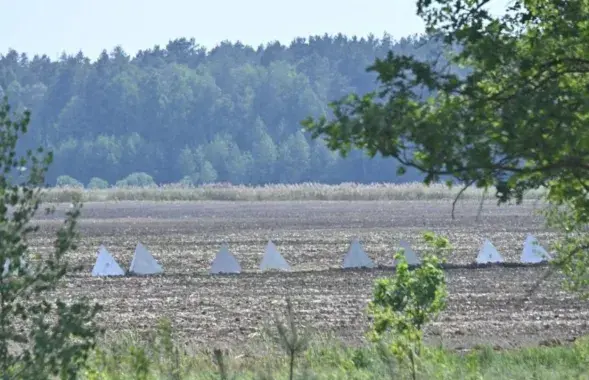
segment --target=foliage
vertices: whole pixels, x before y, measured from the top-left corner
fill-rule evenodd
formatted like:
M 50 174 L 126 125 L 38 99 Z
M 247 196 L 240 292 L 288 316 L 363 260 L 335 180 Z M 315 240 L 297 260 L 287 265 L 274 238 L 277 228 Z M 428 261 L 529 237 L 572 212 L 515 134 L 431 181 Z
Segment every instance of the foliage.
M 566 289 L 577 293 L 585 299 L 589 298 L 589 262 L 589 238 L 587 225 L 577 223 L 574 214 L 576 211 L 568 207 L 559 207 L 553 205 L 543 212 L 547 218 L 547 224 L 561 232 L 562 237 L 554 243 L 553 248 L 559 253 L 553 263 L 553 268 L 557 268 L 561 270 L 565 276 L 564 283 Z M 553 273 L 550 270 L 545 277 Z
M 88 189 L 106 189 L 110 186 L 106 180 L 96 177 L 92 177 L 89 182 L 87 186 Z
M 572 223 L 582 226 L 589 222 L 589 105 L 586 88 L 589 83 L 589 28 L 587 22 L 589 15 L 589 3 L 583 0 L 530 1 L 512 0 L 505 15 L 491 16 L 484 6 L 489 0 L 417 0 L 418 14 L 425 20 L 429 34 L 445 45 L 447 58 L 454 64 L 467 67 L 471 70 L 463 78 L 429 61 L 392 52 L 384 59 L 377 59 L 369 70 L 378 74 L 380 85 L 378 90 L 363 96 L 352 94 L 332 104 L 335 120 L 307 118 L 304 123 L 313 136 L 326 138 L 329 147 L 345 153 L 355 146 L 373 154 L 397 158 L 404 166 L 416 168 L 426 174 L 425 183 L 436 181 L 444 175 L 451 176 L 469 186 L 485 188 L 495 185 L 498 202 L 520 201 L 526 191 L 544 186 L 548 191 L 547 198 L 552 204 L 565 206 Z M 418 95 L 421 88 L 426 89 L 431 96 L 423 98 Z
M 171 380 L 187 378 L 188 374 L 195 370 L 196 364 L 189 361 L 188 353 L 177 342 L 170 320 L 166 318 L 158 319 L 156 328 L 149 333 L 147 337 L 141 340 L 134 336 L 122 337 L 118 334 L 113 344 L 97 348 L 92 359 L 93 366 L 86 372 L 86 377 L 90 379 L 102 379 L 106 378 L 119 379 L 125 378 L 134 379 L 154 379 L 153 372 L 158 374 L 157 379 L 167 379 Z
M 309 337 L 304 334 L 301 334 L 295 320 L 293 306 L 290 298 L 286 298 L 286 324 L 277 318 L 275 322 L 277 334 L 273 335 L 277 344 L 278 343 L 288 356 L 288 379 L 293 380 L 294 376 L 295 366 L 297 357 L 303 354 L 309 343 Z
M 580 379 L 588 376 L 589 358 L 589 341 L 585 337 L 568 346 L 531 347 L 515 349 L 495 350 L 491 347 L 481 347 L 466 353 L 434 348 L 421 358 L 423 379 L 444 380 L 467 379 L 487 380 L 504 379 L 525 380 L 529 379 L 548 380 Z M 330 339 L 313 337 L 305 353 L 305 367 L 314 373 L 314 377 L 297 377 L 301 379 L 407 379 L 411 374 L 403 367 L 391 368 L 387 357 L 380 356 L 378 345 L 367 344 L 351 347 Z M 170 378 L 163 363 L 176 362 L 176 358 L 154 354 L 152 339 L 142 340 L 135 334 L 117 334 L 113 341 L 106 341 L 100 347 L 100 353 L 93 356 L 87 374 L 81 379 L 96 380 L 131 380 L 142 379 L 157 380 Z M 223 367 L 228 378 L 257 380 L 264 379 L 287 379 L 289 370 L 288 363 L 280 359 L 282 352 L 268 352 L 267 347 L 263 342 L 253 342 L 249 339 L 250 347 L 242 346 L 244 354 L 230 350 L 222 353 Z M 218 365 L 211 359 L 211 349 L 188 346 L 187 352 L 182 354 L 179 366 L 182 380 L 220 379 Z M 187 347 L 179 338 L 173 344 L 180 349 Z M 272 376 L 260 376 L 259 371 L 265 367 Z M 145 365 L 137 365 L 143 361 Z
M 320 142 L 314 142 L 300 132 L 299 120 L 309 114 L 319 115 L 327 111 L 328 100 L 352 91 L 366 92 L 372 88 L 376 75 L 365 71 L 365 67 L 377 57 L 384 57 L 389 49 L 408 52 L 422 58 L 434 54 L 440 45 L 417 36 L 395 40 L 385 34 L 382 38 L 322 35 L 296 39 L 287 46 L 275 43 L 257 47 L 225 42 L 210 50 L 203 49 L 193 41 L 180 39 L 130 55 L 120 48 L 105 51 L 93 62 L 83 54 L 63 55 L 57 59 L 9 50 L 0 55 L 0 85 L 9 96 L 15 109 L 28 108 L 35 114 L 30 135 L 25 136 L 22 146 L 44 146 L 54 151 L 55 159 L 47 175 L 47 182 L 53 184 L 59 175 L 68 174 L 86 184 L 93 175 L 113 183 L 132 172 L 147 172 L 158 183 L 173 183 L 188 175 L 195 184 L 219 181 L 237 184 L 260 184 L 299 181 L 337 183 L 350 181 L 366 183 L 396 181 L 394 160 L 370 159 L 358 151 L 352 159 L 344 160 L 331 152 Z M 421 180 L 421 175 L 417 172 L 407 174 L 408 180 Z
M 218 177 L 218 173 L 217 172 L 209 161 L 204 161 L 203 163 L 200 171 L 197 178 L 199 178 L 200 182 L 205 184 L 212 183 L 216 181 Z
M 142 172 L 136 172 L 138 173 L 133 173 L 121 180 L 116 182 L 116 187 L 137 187 L 141 188 L 146 187 L 152 187 L 156 185 L 154 181 L 153 177 L 146 173 Z
M 433 252 L 426 254 L 423 258 L 422 265 L 411 271 L 402 250 L 395 254 L 396 269 L 394 277 L 378 279 L 375 284 L 373 298 L 369 305 L 369 312 L 373 318 L 373 327 L 370 335 L 372 340 L 379 341 L 391 331 L 393 339 L 390 349 L 399 360 L 410 359 L 412 372 L 415 377 L 416 370 L 415 360 L 422 352 L 423 326 L 434 318 L 445 308 L 447 295 L 444 271 L 440 265 L 442 261 L 440 257 L 449 246 L 448 240 L 427 231 L 424 235 L 425 240 L 432 247 Z
M 53 251 L 37 262 L 28 257 L 29 249 L 27 238 L 39 229 L 30 223 L 41 204 L 40 199 L 45 174 L 52 159 L 51 153 L 45 154 L 41 147 L 35 152 L 30 150 L 20 159 L 15 150 L 20 137 L 27 131 L 31 113 L 27 112 L 20 116 L 12 115 L 6 98 L 0 108 L 0 263 L 8 263 L 0 276 L 0 371 L 3 379 L 47 379 L 57 376 L 63 379 L 74 379 L 83 366 L 89 352 L 93 348 L 98 330 L 93 321 L 99 309 L 98 305 L 91 305 L 85 300 L 65 302 L 56 298 L 52 293 L 60 283 L 68 268 L 65 258 L 67 253 L 75 248 L 76 224 L 80 211 L 81 204 L 77 201 L 67 215 L 64 225 L 58 230 Z M 27 166 L 27 176 L 19 183 L 10 183 L 10 174 L 15 168 Z
M 83 188 L 84 186 L 81 182 L 70 176 L 66 175 L 62 175 L 57 178 L 56 182 L 56 186 L 59 187 L 68 187 Z
M 213 352 L 215 363 L 216 364 L 218 368 L 219 376 L 220 380 L 229 380 L 230 378 L 229 373 L 225 359 L 225 355 L 221 349 L 215 349 Z

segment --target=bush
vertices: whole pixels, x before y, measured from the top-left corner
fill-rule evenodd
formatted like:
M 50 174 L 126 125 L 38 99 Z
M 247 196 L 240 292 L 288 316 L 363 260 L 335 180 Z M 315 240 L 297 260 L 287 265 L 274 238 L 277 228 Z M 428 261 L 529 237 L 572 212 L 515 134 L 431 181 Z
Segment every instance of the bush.
M 185 187 L 191 187 L 195 185 L 195 182 L 191 176 L 184 176 L 177 184 L 178 186 Z
M 434 319 L 445 309 L 447 293 L 444 271 L 441 266 L 443 251 L 450 248 L 450 244 L 446 238 L 434 234 L 430 232 L 426 232 L 423 237 L 434 252 L 425 254 L 422 264 L 414 270 L 410 269 L 402 251 L 395 254 L 396 267 L 395 276 L 376 280 L 374 288 L 373 298 L 369 305 L 369 312 L 373 318 L 373 325 L 372 330 L 369 334 L 372 340 L 382 342 L 382 338 L 388 333 L 392 333 L 393 340 L 389 348 L 391 352 L 399 362 L 404 363 L 408 359 L 413 379 L 417 378 L 417 359 L 424 352 L 423 339 L 423 326 Z
M 56 186 L 59 187 L 69 187 L 84 188 L 84 186 L 81 182 L 74 178 L 70 176 L 66 175 L 62 175 L 57 178 L 56 182 Z
M 67 254 L 76 249 L 77 225 L 81 204 L 75 200 L 72 208 L 66 214 L 66 220 L 59 229 L 53 242 L 53 249 L 45 253 L 43 257 L 31 260 L 28 242 L 30 235 L 40 228 L 30 224 L 41 204 L 41 195 L 46 173 L 52 160 L 52 153 L 44 154 L 41 147 L 36 152 L 28 151 L 25 157 L 18 157 L 16 151 L 17 141 L 26 132 L 31 118 L 28 111 L 12 120 L 6 97 L 0 105 L 0 230 L 2 234 L 0 241 L 0 263 L 5 265 L 0 274 L 0 351 L 0 377 L 4 379 L 32 379 L 43 380 L 53 378 L 76 379 L 84 367 L 89 354 L 96 344 L 96 338 L 100 330 L 95 322 L 95 317 L 100 309 L 99 305 L 92 304 L 87 300 L 61 299 L 55 295 L 56 289 L 61 286 L 68 268 Z M 22 183 L 12 184 L 7 174 L 17 166 L 28 166 L 27 176 Z M 65 185 L 80 184 L 74 178 L 63 176 L 58 179 L 58 184 Z
M 155 187 L 156 185 L 155 181 L 154 181 L 153 177 L 146 173 L 142 172 L 137 172 L 129 175 L 125 178 L 121 180 L 116 182 L 116 187 Z
M 109 183 L 105 180 L 97 177 L 92 177 L 94 178 L 91 178 L 88 184 L 88 189 L 106 189 L 109 187 Z

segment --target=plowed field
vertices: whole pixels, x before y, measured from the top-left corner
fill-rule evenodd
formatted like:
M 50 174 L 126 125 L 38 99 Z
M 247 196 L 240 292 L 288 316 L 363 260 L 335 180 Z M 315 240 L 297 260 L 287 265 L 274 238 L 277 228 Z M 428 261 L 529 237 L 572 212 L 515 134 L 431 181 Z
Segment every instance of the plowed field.
M 83 240 L 73 260 L 85 267 L 83 272 L 71 274 L 68 286 L 61 291 L 70 295 L 85 294 L 106 305 L 102 317 L 111 330 L 146 330 L 152 328 L 160 316 L 169 316 L 178 332 L 195 343 L 223 342 L 230 344 L 246 341 L 282 308 L 285 296 L 290 296 L 303 323 L 351 342 L 361 341 L 369 322 L 364 313 L 374 279 L 387 274 L 387 269 L 344 271 L 338 269 L 352 237 L 359 237 L 368 253 L 378 265 L 391 266 L 393 253 L 400 238 L 409 241 L 417 252 L 424 248 L 421 233 L 425 228 L 447 236 L 455 248 L 448 258 L 451 264 L 467 264 L 473 261 L 483 240 L 488 237 L 508 261 L 517 262 L 527 233 L 533 233 L 545 247 L 554 239 L 554 234 L 545 230 L 541 218 L 534 214 L 534 204 L 496 207 L 492 201 L 486 204 L 479 222 L 475 221 L 479 203 L 466 201 L 458 206 L 455 221 L 450 218 L 451 201 L 339 202 L 253 202 L 147 203 L 143 202 L 89 203 L 85 205 L 80 226 Z M 588 305 L 561 291 L 556 277 L 549 280 L 527 302 L 522 299 L 524 292 L 546 271 L 546 267 L 510 268 L 491 267 L 475 269 L 451 269 L 447 271 L 450 301 L 448 309 L 428 331 L 428 339 L 436 342 L 441 339 L 446 346 L 467 347 L 477 344 L 491 344 L 503 347 L 538 343 L 555 339 L 567 340 L 589 331 Z M 98 245 L 104 244 L 124 268 L 128 268 L 137 241 L 142 242 L 164 266 L 165 273 L 162 277 L 93 278 L 89 275 Z M 244 273 L 230 276 L 209 276 L 206 270 L 222 242 L 227 242 L 242 266 Z M 267 239 L 272 239 L 293 269 L 293 273 L 260 273 L 257 269 Z M 50 249 L 54 231 L 60 224 L 67 206 L 61 206 L 53 217 L 40 217 L 41 230 L 32 243 L 40 251 Z

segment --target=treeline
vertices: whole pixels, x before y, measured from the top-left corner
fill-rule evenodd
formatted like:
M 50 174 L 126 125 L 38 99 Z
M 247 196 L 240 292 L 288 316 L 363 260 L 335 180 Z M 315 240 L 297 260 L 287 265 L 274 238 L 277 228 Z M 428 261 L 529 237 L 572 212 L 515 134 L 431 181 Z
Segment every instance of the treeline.
M 352 92 L 365 93 L 375 89 L 375 74 L 365 72 L 377 57 L 384 57 L 389 50 L 412 54 L 424 59 L 439 59 L 440 44 L 417 37 L 393 41 L 390 36 L 362 38 L 327 36 L 295 39 L 288 47 L 275 42 L 255 49 L 241 44 L 224 42 L 210 51 L 185 38 L 170 41 L 164 48 L 157 46 L 130 56 L 118 46 L 110 52 L 104 51 L 94 63 L 81 52 L 75 55 L 62 55 L 58 61 L 44 56 L 30 57 L 12 50 L 0 57 L 0 96 L 6 93 L 16 112 L 26 107 L 32 110 L 32 123 L 20 149 L 42 146 L 54 150 L 55 160 L 47 180 L 54 185 L 58 176 L 67 175 L 87 184 L 93 176 L 113 183 L 135 172 L 147 172 L 158 183 L 185 181 L 194 183 L 229 182 L 236 184 L 293 183 L 307 181 L 330 183 L 348 182 L 403 182 L 419 180 L 420 176 L 413 171 L 397 179 L 395 160 L 378 158 L 371 160 L 358 150 L 345 159 L 330 151 L 319 141 L 312 140 L 301 131 L 300 121 L 310 115 L 329 114 L 328 103 Z

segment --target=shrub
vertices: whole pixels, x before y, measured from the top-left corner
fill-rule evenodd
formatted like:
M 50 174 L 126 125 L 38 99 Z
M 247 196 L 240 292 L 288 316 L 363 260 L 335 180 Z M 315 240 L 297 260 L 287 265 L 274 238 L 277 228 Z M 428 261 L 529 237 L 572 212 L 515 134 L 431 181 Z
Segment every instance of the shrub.
M 424 349 L 422 344 L 423 338 L 423 326 L 437 316 L 446 306 L 446 285 L 444 272 L 441 266 L 442 260 L 440 256 L 444 250 L 450 247 L 448 240 L 427 231 L 423 236 L 434 252 L 426 254 L 421 265 L 415 271 L 410 269 L 402 251 L 394 255 L 397 263 L 395 277 L 378 279 L 375 284 L 373 298 L 369 305 L 369 313 L 375 318 L 371 335 L 372 340 L 380 342 L 386 333 L 392 333 L 393 339 L 390 349 L 391 353 L 401 362 L 409 360 L 410 370 L 415 380 L 417 372 L 417 359 Z
M 96 177 L 94 177 L 90 179 L 90 180 L 87 187 L 89 189 L 106 189 L 110 186 L 106 180 Z
M 142 172 L 137 172 L 129 175 L 123 179 L 116 182 L 116 187 L 155 187 L 156 185 L 153 177 L 146 173 Z
M 84 186 L 81 182 L 74 178 L 70 176 L 66 175 L 62 175 L 57 178 L 56 182 L 56 186 L 59 187 L 70 187 L 83 188 Z
M 28 256 L 29 250 L 28 241 L 30 235 L 38 230 L 38 226 L 32 226 L 31 221 L 41 204 L 41 195 L 46 173 L 52 159 L 52 153 L 43 154 L 43 149 L 39 148 L 36 153 L 29 150 L 24 157 L 17 157 L 16 148 L 19 137 L 26 132 L 30 119 L 30 112 L 26 112 L 12 121 L 6 97 L 0 107 L 0 261 L 6 269 L 0 275 L 0 377 L 12 379 L 30 379 L 41 380 L 53 378 L 76 379 L 84 367 L 89 353 L 95 345 L 99 330 L 94 321 L 100 306 L 90 304 L 86 299 L 76 300 L 68 299 L 67 303 L 56 297 L 55 291 L 63 279 L 68 268 L 66 254 L 76 248 L 75 241 L 77 237 L 76 226 L 82 204 L 74 200 L 73 208 L 66 213 L 66 220 L 57 233 L 54 243 L 54 250 L 34 260 Z M 27 175 L 21 184 L 12 184 L 8 175 L 11 169 L 27 165 Z

